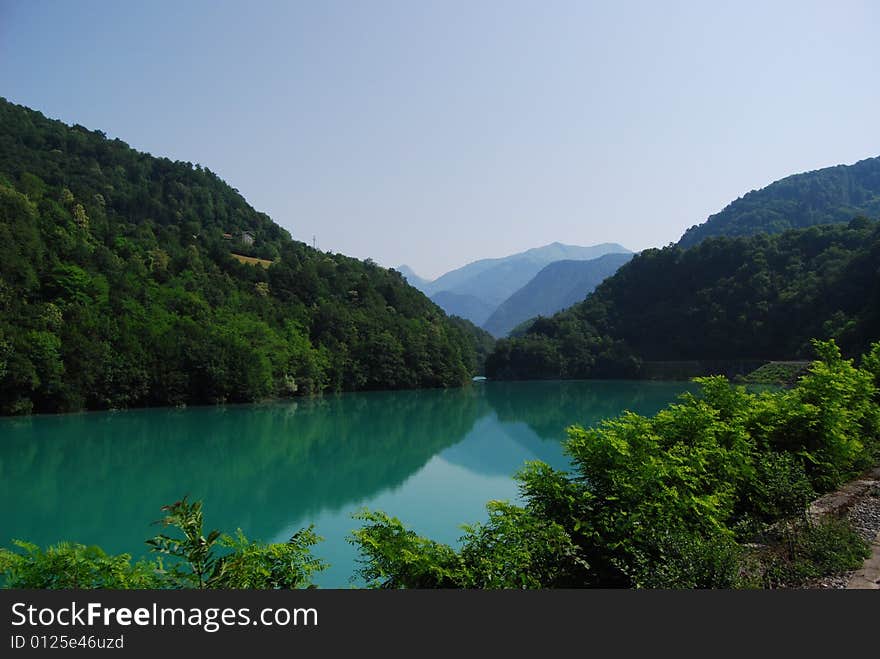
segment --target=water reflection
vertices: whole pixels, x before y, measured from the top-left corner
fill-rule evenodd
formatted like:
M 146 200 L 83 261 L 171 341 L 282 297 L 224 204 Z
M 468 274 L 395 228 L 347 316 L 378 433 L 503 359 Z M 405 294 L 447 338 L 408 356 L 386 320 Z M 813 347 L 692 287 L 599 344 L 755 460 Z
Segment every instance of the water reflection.
M 610 382 L 481 383 L 462 390 L 349 394 L 281 404 L 104 413 L 0 419 L 0 544 L 19 537 L 44 545 L 62 539 L 99 544 L 110 551 L 145 554 L 143 540 L 156 530 L 148 524 L 159 516 L 159 507 L 186 494 L 206 501 L 206 524 L 228 530 L 241 527 L 250 537 L 283 541 L 294 529 L 313 521 L 326 540 L 321 552 L 335 567 L 322 581 L 322 585 L 343 586 L 353 569 L 354 552 L 344 539 L 354 525 L 349 514 L 361 506 L 386 510 L 440 541 L 456 541 L 459 523 L 481 520 L 487 499 L 516 497 L 516 485 L 510 478 L 526 460 L 541 459 L 563 469 L 568 463 L 559 446 L 569 423 L 591 424 L 627 409 L 652 414 L 689 386 L 680 383 Z
M 691 383 L 616 381 L 541 381 L 528 383 L 502 382 L 487 384 L 484 389 L 486 399 L 491 410 L 491 419 L 482 419 L 479 433 L 443 452 L 442 457 L 477 473 L 489 475 L 512 474 L 519 470 L 526 460 L 541 460 L 557 468 L 566 469 L 569 463 L 560 450 L 560 443 L 566 439 L 566 430 L 572 423 L 588 427 L 628 410 L 648 415 L 656 413 L 683 391 L 693 391 L 697 388 Z
M 275 405 L 137 411 L 50 416 L 0 421 L 0 494 L 4 503 L 0 527 L 4 543 L 11 535 L 44 544 L 61 538 L 96 543 L 115 551 L 139 549 L 162 505 L 185 494 L 205 500 L 207 521 L 215 526 L 247 528 L 256 538 L 274 534 L 283 519 L 306 519 L 324 510 L 336 510 L 384 489 L 398 486 L 440 450 L 462 439 L 485 410 L 485 400 L 477 390 L 377 393 L 340 396 Z

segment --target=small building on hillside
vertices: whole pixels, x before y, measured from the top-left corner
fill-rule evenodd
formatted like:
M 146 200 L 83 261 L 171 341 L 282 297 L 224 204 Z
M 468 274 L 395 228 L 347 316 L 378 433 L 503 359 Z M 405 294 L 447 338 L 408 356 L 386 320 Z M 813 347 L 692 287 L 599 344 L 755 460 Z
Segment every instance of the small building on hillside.
M 244 245 L 249 246 L 253 245 L 255 240 L 254 236 L 251 232 L 247 231 L 243 231 L 241 235 L 241 241 Z

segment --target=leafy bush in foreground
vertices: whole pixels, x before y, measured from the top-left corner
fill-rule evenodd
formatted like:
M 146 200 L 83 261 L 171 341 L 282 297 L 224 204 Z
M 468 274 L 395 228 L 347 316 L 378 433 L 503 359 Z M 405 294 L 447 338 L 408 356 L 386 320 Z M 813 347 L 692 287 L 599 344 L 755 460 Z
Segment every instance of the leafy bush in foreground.
M 572 460 L 572 472 L 566 473 L 539 462 L 529 464 L 518 476 L 524 505 L 491 503 L 489 524 L 467 529 L 459 551 L 420 537 L 381 513 L 368 513 L 370 523 L 352 536 L 364 559 L 361 575 L 372 585 L 399 587 L 518 587 L 593 586 L 692 588 L 773 585 L 773 564 L 765 570 L 771 577 L 754 577 L 752 543 L 772 537 L 782 522 L 803 518 L 806 504 L 817 493 L 828 491 L 876 461 L 878 453 L 878 388 L 880 344 L 873 345 L 859 367 L 843 357 L 834 342 L 814 342 L 817 359 L 793 389 L 752 394 L 720 377 L 699 378 L 701 393 L 688 394 L 651 418 L 628 412 L 592 428 L 570 427 L 566 449 Z M 807 578 L 818 571 L 844 569 L 864 553 L 864 543 L 837 523 L 817 526 L 797 522 L 791 528 L 789 581 Z
M 151 561 L 143 560 L 133 564 L 129 554 L 108 555 L 98 547 L 60 542 L 44 551 L 35 545 L 18 541 L 14 543 L 21 551 L 0 549 L 0 583 L 9 588 L 72 589 L 108 588 L 113 589 L 205 588 L 226 589 L 290 589 L 310 586 L 311 574 L 325 569 L 326 564 L 311 556 L 310 548 L 321 540 L 310 528 L 300 530 L 287 543 L 265 544 L 248 540 L 240 530 L 232 537 L 215 530 L 204 535 L 201 502 L 189 502 L 185 499 L 163 507 L 167 514 L 160 522 L 163 526 L 176 528 L 175 535 L 159 534 L 146 542 L 161 558 Z
M 132 565 L 130 554 L 111 556 L 98 547 L 62 542 L 44 550 L 33 544 L 15 540 L 14 544 L 20 551 L 0 549 L 0 573 L 5 587 L 35 589 L 92 589 L 99 588 L 122 589 L 144 589 L 161 587 L 163 582 L 157 564 L 145 560 Z

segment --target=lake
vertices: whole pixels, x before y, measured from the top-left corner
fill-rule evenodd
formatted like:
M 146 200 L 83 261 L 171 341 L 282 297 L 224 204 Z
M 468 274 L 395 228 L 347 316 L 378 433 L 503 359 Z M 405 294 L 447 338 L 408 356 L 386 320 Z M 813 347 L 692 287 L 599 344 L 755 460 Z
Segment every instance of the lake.
M 158 531 L 151 523 L 162 516 L 160 506 L 186 496 L 204 501 L 206 526 L 231 532 L 240 527 L 249 538 L 280 542 L 311 522 L 325 539 L 315 551 L 333 566 L 315 580 L 321 587 L 350 587 L 357 554 L 345 539 L 357 523 L 350 514 L 362 508 L 383 510 L 434 540 L 455 543 L 461 534 L 460 524 L 485 520 L 485 503 L 491 499 L 518 499 L 513 474 L 528 460 L 538 459 L 563 469 L 569 464 L 560 447 L 568 424 L 591 425 L 626 409 L 651 415 L 695 385 L 682 382 L 544 381 L 540 382 L 483 382 L 458 390 L 353 393 L 259 405 L 140 410 L 0 418 L 0 543 L 7 547 L 13 537 L 45 546 L 63 540 L 99 545 L 109 552 L 146 556 L 144 540 Z

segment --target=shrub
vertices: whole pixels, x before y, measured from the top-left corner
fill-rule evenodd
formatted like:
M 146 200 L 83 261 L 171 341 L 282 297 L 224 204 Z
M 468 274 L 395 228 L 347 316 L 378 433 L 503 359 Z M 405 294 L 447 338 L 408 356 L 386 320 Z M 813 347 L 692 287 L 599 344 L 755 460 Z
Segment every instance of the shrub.
M 698 378 L 700 393 L 687 395 L 650 418 L 627 412 L 592 428 L 570 427 L 566 449 L 572 460 L 572 473 L 559 472 L 542 463 L 531 463 L 518 475 L 525 506 L 491 503 L 488 524 L 468 528 L 459 551 L 418 536 L 381 513 L 371 513 L 372 526 L 354 533 L 365 563 L 364 574 L 379 579 L 381 585 L 487 587 L 625 586 L 675 588 L 724 588 L 794 582 L 856 566 L 865 555 L 865 544 L 841 521 L 809 525 L 804 512 L 810 499 L 857 473 L 878 456 L 878 381 L 880 377 L 880 344 L 873 345 L 859 368 L 842 356 L 834 341 L 815 342 L 817 357 L 794 389 L 753 394 L 721 377 Z M 746 548 L 782 533 L 781 544 L 760 553 Z
M 136 589 L 159 588 L 167 585 L 161 573 L 161 565 L 155 562 L 141 561 L 132 565 L 130 554 L 108 555 L 100 547 L 62 542 L 43 550 L 36 545 L 16 540 L 14 544 L 21 552 L 0 548 L 0 570 L 3 586 L 7 588 L 51 589 Z
M 20 551 L 0 549 L 0 582 L 6 588 L 77 589 L 154 589 L 158 588 L 281 589 L 308 587 L 313 574 L 326 568 L 326 563 L 311 556 L 311 547 L 321 540 L 310 527 L 297 532 L 287 543 L 265 544 L 251 541 L 239 530 L 235 536 L 222 535 L 219 531 L 203 532 L 202 504 L 184 499 L 161 508 L 168 514 L 158 522 L 177 531 L 172 535 L 160 534 L 146 542 L 160 559 L 133 563 L 129 554 L 108 555 L 98 547 L 67 543 L 60 543 L 44 550 L 35 545 L 19 541 L 13 543 Z

